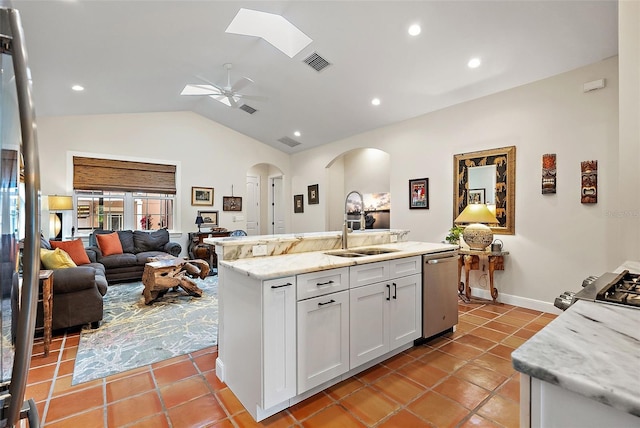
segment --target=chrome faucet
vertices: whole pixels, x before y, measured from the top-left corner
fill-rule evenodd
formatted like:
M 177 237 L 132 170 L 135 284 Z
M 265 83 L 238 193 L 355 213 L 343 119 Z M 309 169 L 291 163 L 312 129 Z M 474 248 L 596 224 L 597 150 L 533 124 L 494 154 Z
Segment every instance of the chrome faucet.
M 349 200 L 354 197 L 360 199 L 353 203 L 355 209 L 359 204 L 360 222 L 360 230 L 365 230 L 364 202 L 363 197 L 361 193 L 356 191 L 351 191 L 347 196 L 345 200 L 345 208 L 344 221 L 342 233 L 342 249 L 348 249 L 348 232 L 353 231 L 349 226 L 349 222 L 348 218 L 349 212 Z

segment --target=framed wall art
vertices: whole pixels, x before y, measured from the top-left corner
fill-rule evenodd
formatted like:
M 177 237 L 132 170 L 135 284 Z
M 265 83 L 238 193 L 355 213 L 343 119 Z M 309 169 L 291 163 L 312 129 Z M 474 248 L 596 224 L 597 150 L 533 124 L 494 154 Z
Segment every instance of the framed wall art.
M 316 185 L 312 185 L 308 186 L 308 202 L 310 205 L 315 204 L 319 204 L 318 185 L 319 184 L 314 184 Z
M 191 200 L 192 198 L 191 204 L 195 206 L 195 205 L 199 205 L 212 206 L 214 203 L 214 188 L 200 187 L 192 187 L 192 193 Z
M 423 178 L 419 179 L 413 179 L 409 180 L 409 209 L 429 209 L 429 191 L 428 187 L 429 179 L 427 178 Z
M 483 189 L 469 189 L 468 194 L 468 204 L 484 204 L 486 199 L 486 189 L 482 188 Z
M 218 227 L 218 211 L 202 211 L 198 210 L 198 216 L 201 216 L 204 222 L 200 225 L 203 227 Z
M 227 196 L 223 196 L 223 211 L 242 211 L 242 197 Z
M 303 213 L 304 211 L 304 197 L 303 193 L 298 195 L 294 195 L 294 213 Z

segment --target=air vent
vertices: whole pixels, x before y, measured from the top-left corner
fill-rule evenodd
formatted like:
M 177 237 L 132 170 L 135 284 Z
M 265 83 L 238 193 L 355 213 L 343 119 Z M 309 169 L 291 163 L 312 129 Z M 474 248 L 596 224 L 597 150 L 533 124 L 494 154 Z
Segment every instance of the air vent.
M 299 145 L 302 144 L 298 142 L 289 137 L 286 136 L 279 139 L 277 140 L 280 142 L 290 147 L 294 147 Z
M 254 108 L 246 104 L 243 104 L 238 108 L 250 114 L 254 114 L 257 110 Z
M 315 52 L 304 59 L 305 63 L 314 69 L 319 72 L 331 64 L 325 59 Z

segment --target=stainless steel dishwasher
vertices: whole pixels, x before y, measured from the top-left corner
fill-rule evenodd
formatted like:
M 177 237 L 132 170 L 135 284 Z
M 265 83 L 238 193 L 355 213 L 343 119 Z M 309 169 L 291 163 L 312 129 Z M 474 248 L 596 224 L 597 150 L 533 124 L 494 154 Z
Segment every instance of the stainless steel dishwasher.
M 422 338 L 428 338 L 447 331 L 453 331 L 453 327 L 458 323 L 458 255 L 456 251 L 448 251 L 439 253 L 423 255 L 423 329 Z

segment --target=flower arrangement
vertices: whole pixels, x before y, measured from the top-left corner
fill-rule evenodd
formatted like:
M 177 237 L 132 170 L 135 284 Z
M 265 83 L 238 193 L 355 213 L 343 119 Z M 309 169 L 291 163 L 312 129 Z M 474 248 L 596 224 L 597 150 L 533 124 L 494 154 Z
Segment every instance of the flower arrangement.
M 152 217 L 150 216 L 143 216 L 140 221 L 141 226 L 142 230 L 150 230 L 151 228 L 152 221 Z

